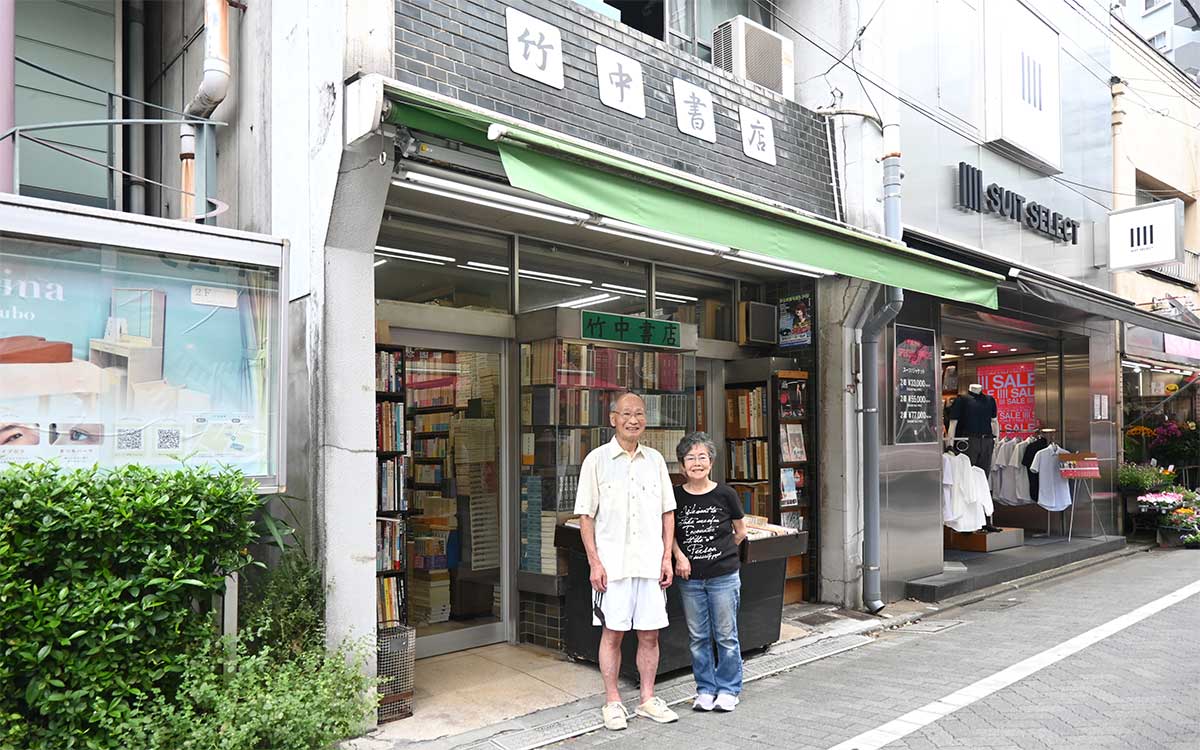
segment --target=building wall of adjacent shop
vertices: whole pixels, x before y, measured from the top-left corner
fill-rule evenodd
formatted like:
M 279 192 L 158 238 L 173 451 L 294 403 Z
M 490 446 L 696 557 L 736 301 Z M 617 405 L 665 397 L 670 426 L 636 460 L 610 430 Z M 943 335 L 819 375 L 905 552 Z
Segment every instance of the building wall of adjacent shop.
M 871 113 L 888 110 L 882 105 L 898 95 L 903 169 L 903 224 L 1006 259 L 1017 261 L 1106 288 L 1111 284 L 1094 265 L 1107 254 L 1106 220 L 1112 186 L 1109 77 L 1110 55 L 1104 8 L 1060 0 L 1023 4 L 1015 0 L 983 3 L 972 0 L 916 0 L 903 4 L 903 13 L 886 5 L 858 42 L 857 32 L 876 12 L 880 4 L 825 0 L 797 0 L 786 4 L 793 18 L 804 18 L 822 46 L 800 38 L 797 43 L 797 74 L 802 102 L 811 107 L 837 106 Z M 1078 244 L 1059 241 L 995 214 L 964 210 L 956 205 L 959 161 L 982 170 L 984 186 L 994 183 L 1080 222 Z M 1059 97 L 1047 88 L 1034 119 L 1020 119 L 1022 98 L 997 100 L 1005 70 L 987 58 L 1006 37 L 1015 39 L 1029 32 L 1035 21 L 1011 21 L 1042 17 L 1042 31 L 1058 43 L 1047 42 L 1041 74 L 1045 84 L 1056 69 Z M 1026 148 L 1005 147 L 1001 137 L 1017 142 L 1008 128 L 999 126 L 994 118 L 1008 114 L 1027 130 L 1058 106 L 1057 132 Z M 880 179 L 846 180 L 846 206 L 871 205 L 880 194 Z M 858 134 L 876 144 L 878 130 L 869 126 L 844 132 L 851 140 Z M 860 154 L 860 170 L 870 170 L 881 149 Z M 1029 167 L 1032 155 L 1057 161 L 1057 169 Z M 1020 57 L 1014 52 L 1016 62 L 1005 62 L 1010 79 L 1020 81 Z M 883 50 L 885 43 L 899 45 L 891 73 Z M 856 64 L 857 73 L 833 61 L 853 45 L 848 61 Z M 838 127 L 849 127 L 855 116 L 838 117 Z M 850 142 L 844 152 L 853 156 L 857 147 Z
M 462 0 L 456 3 L 396 2 L 395 78 L 465 103 L 619 151 L 626 154 L 828 217 L 835 216 L 829 149 L 824 122 L 818 115 L 768 90 L 743 81 L 663 42 L 572 2 L 553 0 L 513 0 L 507 3 Z M 507 6 L 553 25 L 561 33 L 566 86 L 559 90 L 511 72 L 504 17 Z M 641 119 L 601 104 L 597 80 L 596 49 L 601 44 L 641 64 L 645 91 L 646 117 Z M 714 97 L 716 143 L 685 135 L 677 128 L 672 78 L 704 87 Z M 771 116 L 778 164 L 772 167 L 743 154 L 737 107 L 746 106 Z

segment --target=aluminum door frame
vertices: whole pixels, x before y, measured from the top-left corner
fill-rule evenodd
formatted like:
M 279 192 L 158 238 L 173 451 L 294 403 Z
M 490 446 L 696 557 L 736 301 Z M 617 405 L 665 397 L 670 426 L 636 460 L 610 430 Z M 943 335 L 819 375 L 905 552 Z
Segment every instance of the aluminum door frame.
M 501 622 L 479 625 L 448 632 L 417 637 L 416 658 L 424 658 L 502 642 L 516 642 L 518 601 L 514 563 L 516 551 L 513 543 L 518 521 L 514 516 L 516 507 L 511 490 L 516 478 L 516 409 L 509 392 L 514 385 L 510 365 L 520 359 L 514 355 L 515 342 L 498 338 L 410 329 L 392 325 L 389 330 L 392 345 L 448 351 L 494 354 L 499 356 L 499 392 L 497 396 L 498 417 L 500 421 L 498 490 L 501 551 Z

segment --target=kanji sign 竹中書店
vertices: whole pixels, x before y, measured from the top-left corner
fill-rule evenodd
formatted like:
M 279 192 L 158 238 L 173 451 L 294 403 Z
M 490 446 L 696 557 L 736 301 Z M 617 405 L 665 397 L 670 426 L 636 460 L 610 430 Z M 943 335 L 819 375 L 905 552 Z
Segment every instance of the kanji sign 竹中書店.
M 590 311 L 581 311 L 581 338 L 588 339 L 635 344 L 648 346 L 676 348 L 680 348 L 680 324 L 676 322 Z

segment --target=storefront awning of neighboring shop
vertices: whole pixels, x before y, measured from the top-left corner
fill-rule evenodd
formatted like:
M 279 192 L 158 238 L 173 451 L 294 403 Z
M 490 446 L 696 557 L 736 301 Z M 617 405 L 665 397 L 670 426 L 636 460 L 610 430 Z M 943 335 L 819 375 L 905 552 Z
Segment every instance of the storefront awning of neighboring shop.
M 391 103 L 386 121 L 499 152 L 509 183 L 515 187 L 582 210 L 590 216 L 585 221 L 617 221 L 665 234 L 690 238 L 733 260 L 752 262 L 756 256 L 786 267 L 841 274 L 994 309 L 998 304 L 997 286 L 1003 276 L 866 234 L 745 194 L 564 137 L 557 137 L 396 83 L 385 87 Z
M 1007 277 L 1012 280 L 1004 286 L 1036 299 L 1055 305 L 1081 311 L 1088 314 L 1190 339 L 1200 339 L 1200 328 L 1140 309 L 1127 300 L 1106 290 L 1001 258 L 978 249 L 961 246 L 946 239 L 906 226 L 905 231 L 906 239 L 914 243 L 951 251 L 968 260 L 978 260 L 984 267 L 1007 268 Z

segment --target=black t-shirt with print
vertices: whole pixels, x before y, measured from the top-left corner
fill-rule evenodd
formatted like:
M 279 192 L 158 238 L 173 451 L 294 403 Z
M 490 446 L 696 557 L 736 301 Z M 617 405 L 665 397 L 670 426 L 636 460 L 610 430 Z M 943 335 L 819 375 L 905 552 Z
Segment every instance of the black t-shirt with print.
M 674 490 L 677 507 L 675 513 L 675 538 L 680 548 L 691 563 L 690 579 L 708 579 L 736 572 L 740 566 L 738 552 L 731 521 L 745 517 L 738 496 L 729 486 L 718 483 L 711 491 L 698 495 L 691 494 L 681 486 L 676 486 Z

